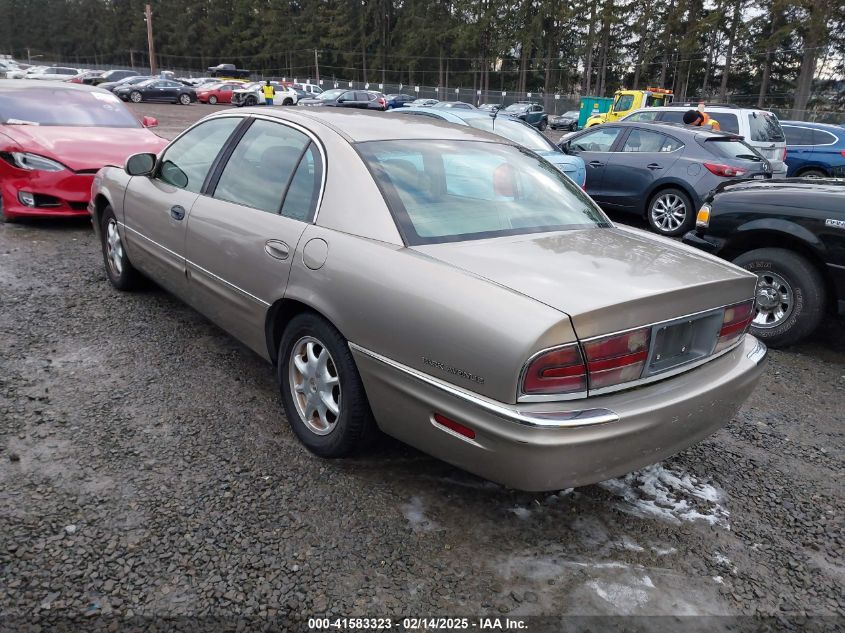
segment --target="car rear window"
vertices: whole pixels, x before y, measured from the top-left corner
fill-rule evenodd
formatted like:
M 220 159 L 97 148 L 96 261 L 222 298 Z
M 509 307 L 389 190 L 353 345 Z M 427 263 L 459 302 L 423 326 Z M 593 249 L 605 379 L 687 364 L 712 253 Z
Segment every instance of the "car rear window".
M 781 142 L 785 141 L 784 133 L 777 118 L 773 114 L 765 112 L 756 111 L 746 115 L 748 116 L 750 131 L 750 140 L 757 142 Z
M 410 245 L 463 241 L 511 235 L 610 226 L 609 221 L 576 185 L 554 166 L 527 150 L 509 145 L 470 141 L 419 140 L 415 141 L 378 141 L 358 143 L 356 147 L 376 180 L 406 242 Z
M 813 129 L 804 127 L 783 125 L 782 128 L 788 145 L 813 145 Z
M 721 131 L 737 134 L 739 134 L 739 125 L 737 115 L 733 113 L 713 112 L 708 112 L 708 116 L 712 119 L 716 120 L 719 124 Z M 661 121 L 676 123 L 683 123 L 683 117 L 686 110 L 680 111 L 668 110 L 663 112 L 660 118 Z
M 708 138 L 704 143 L 704 147 L 717 156 L 730 159 L 739 160 L 745 160 L 758 163 L 765 161 L 764 157 L 753 148 L 742 140 L 722 137 Z

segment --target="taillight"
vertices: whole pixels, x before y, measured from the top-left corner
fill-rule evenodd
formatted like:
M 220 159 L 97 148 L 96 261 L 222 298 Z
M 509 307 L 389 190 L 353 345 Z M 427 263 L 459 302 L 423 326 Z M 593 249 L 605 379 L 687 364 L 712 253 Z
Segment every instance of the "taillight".
M 636 330 L 591 341 L 584 343 L 584 351 L 586 355 L 590 389 L 598 389 L 639 379 L 643 372 L 648 356 L 649 343 L 651 328 L 642 328 Z
M 787 149 L 788 148 L 784 147 L 782 155 L 782 161 L 785 162 L 787 157 Z
M 386 106 L 386 100 L 383 98 L 379 98 L 378 101 L 378 103 L 382 106 Z
M 572 344 L 543 353 L 530 362 L 524 374 L 522 390 L 524 394 L 560 394 L 580 392 L 586 391 L 586 367 L 582 357 L 580 347 L 576 344 Z
M 748 172 L 746 170 L 741 168 L 737 168 L 727 165 L 715 163 L 705 162 L 704 165 L 709 171 L 715 175 L 722 177 L 732 177 L 741 176 Z
M 754 300 L 750 300 L 745 302 L 729 306 L 725 309 L 722 326 L 720 330 L 714 353 L 718 352 L 727 348 L 738 341 L 741 337 L 745 335 L 754 317 Z
M 845 157 L 845 150 L 841 151 L 840 150 L 840 155 L 844 157 Z

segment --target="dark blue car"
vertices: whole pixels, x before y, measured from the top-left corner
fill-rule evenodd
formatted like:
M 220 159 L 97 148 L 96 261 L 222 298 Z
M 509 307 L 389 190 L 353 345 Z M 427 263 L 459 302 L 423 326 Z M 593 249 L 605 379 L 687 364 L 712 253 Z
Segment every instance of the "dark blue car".
M 788 177 L 845 177 L 845 128 L 836 125 L 795 121 L 780 121 L 787 143 L 787 153 L 786 160 Z

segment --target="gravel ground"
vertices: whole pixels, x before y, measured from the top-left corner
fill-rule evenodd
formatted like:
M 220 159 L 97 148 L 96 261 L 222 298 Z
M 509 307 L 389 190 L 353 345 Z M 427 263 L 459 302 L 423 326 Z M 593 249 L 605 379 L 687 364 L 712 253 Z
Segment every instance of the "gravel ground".
M 319 615 L 391 617 L 434 615 L 728 615 L 825 616 L 837 627 L 845 618 L 844 507 L 845 340 L 842 319 L 828 319 L 812 340 L 787 351 L 773 351 L 765 378 L 733 422 L 711 438 L 660 465 L 603 484 L 551 494 L 521 493 L 488 483 L 387 439 L 364 458 L 325 462 L 305 452 L 286 425 L 270 367 L 202 317 L 156 287 L 130 295 L 113 290 L 106 280 L 99 249 L 87 222 L 39 222 L 0 226 L 0 536 L 0 626 L 38 621 L 48 630 L 73 617 L 252 617 L 293 629 L 298 618 Z M 214 106 L 136 106 L 137 111 L 159 117 L 162 136 L 171 136 Z

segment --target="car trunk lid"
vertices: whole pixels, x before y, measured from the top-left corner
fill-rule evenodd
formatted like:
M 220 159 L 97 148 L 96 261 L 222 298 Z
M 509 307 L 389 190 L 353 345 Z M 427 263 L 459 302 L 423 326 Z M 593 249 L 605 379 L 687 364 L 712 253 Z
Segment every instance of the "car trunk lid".
M 506 237 L 484 240 L 416 246 L 414 250 L 537 300 L 566 313 L 571 319 L 577 335 L 582 339 L 653 324 L 745 301 L 754 296 L 756 277 L 730 264 L 675 242 L 634 229 L 614 227 Z

